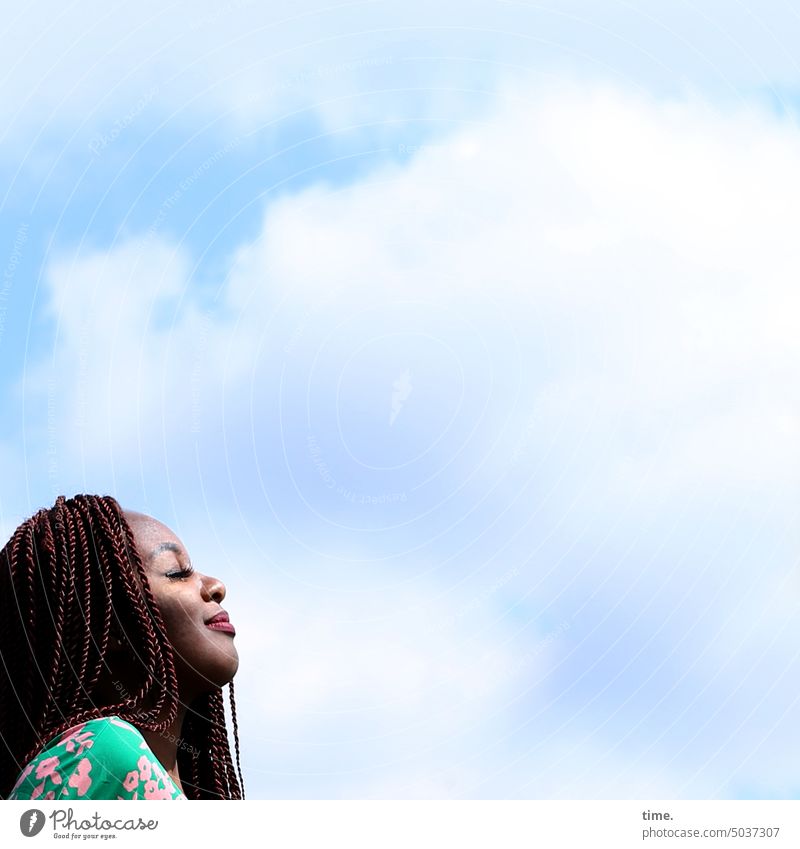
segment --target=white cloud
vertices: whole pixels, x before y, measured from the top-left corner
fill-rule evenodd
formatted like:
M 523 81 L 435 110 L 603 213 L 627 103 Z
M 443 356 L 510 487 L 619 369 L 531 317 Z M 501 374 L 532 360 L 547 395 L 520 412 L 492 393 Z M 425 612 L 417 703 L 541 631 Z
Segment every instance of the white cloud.
M 476 721 L 488 703 L 501 697 L 514 670 L 515 654 L 509 629 L 492 629 L 488 638 L 476 642 L 470 632 L 491 623 L 492 606 L 482 604 L 457 621 L 453 615 L 464 604 L 455 593 L 435 601 L 425 600 L 440 593 L 438 585 L 418 580 L 408 589 L 376 596 L 372 605 L 357 591 L 325 593 L 306 587 L 289 591 L 272 582 L 249 603 L 244 597 L 232 600 L 251 624 L 245 650 L 259 682 L 251 696 L 258 701 L 259 714 L 274 732 L 303 736 L 317 723 L 328 726 L 346 713 L 357 719 L 361 734 L 376 724 L 385 731 L 387 722 L 401 728 L 412 723 L 426 740 L 441 732 L 457 733 L 452 719 L 458 714 L 458 722 Z M 549 643 L 531 663 L 545 665 Z
M 225 606 L 237 628 L 237 645 L 241 661 L 235 688 L 250 789 L 256 798 L 313 797 L 438 798 L 445 781 L 450 795 L 480 780 L 475 767 L 453 764 L 453 754 L 463 750 L 463 741 L 487 741 L 505 732 L 503 713 L 526 677 L 543 676 L 565 652 L 569 634 L 564 630 L 529 635 L 534 646 L 521 656 L 514 639 L 514 622 L 503 619 L 501 593 L 445 586 L 433 575 L 398 583 L 398 576 L 419 570 L 419 560 L 359 568 L 340 551 L 338 566 L 332 556 L 311 564 L 308 557 L 294 563 L 289 553 L 270 548 L 279 564 L 263 566 L 256 574 L 249 566 L 254 551 L 236 539 L 236 534 L 221 529 L 219 573 L 229 575 Z M 536 702 L 543 703 L 555 694 L 541 686 Z M 215 546 L 203 545 L 204 554 L 211 555 Z M 306 778 L 301 786 L 295 784 L 298 774 Z
M 625 454 L 641 439 L 667 443 L 632 458 L 643 470 L 656 461 L 650 474 L 655 486 L 681 486 L 689 479 L 748 484 L 756 477 L 788 485 L 797 480 L 800 409 L 792 375 L 800 349 L 792 318 L 800 307 L 794 272 L 800 258 L 792 229 L 800 179 L 795 128 L 750 108 L 723 115 L 700 103 L 659 104 L 606 90 L 586 92 L 568 88 L 526 101 L 521 91 L 507 89 L 498 113 L 482 125 L 420 152 L 407 168 L 385 169 L 366 182 L 337 191 L 316 187 L 275 204 L 266 216 L 262 241 L 240 250 L 228 289 L 236 306 L 272 303 L 276 287 L 312 302 L 334 291 L 333 315 L 377 302 L 386 311 L 394 298 L 423 298 L 434 304 L 478 304 L 515 313 L 511 323 L 522 340 L 531 324 L 553 328 L 547 339 L 553 385 L 542 413 L 557 428 L 576 406 L 593 409 L 609 429 L 617 419 L 627 423 Z M 376 319 L 379 329 L 390 323 L 385 312 Z
M 262 656 L 263 683 L 246 692 L 249 716 L 284 735 L 276 763 L 306 762 L 313 773 L 350 734 L 367 732 L 373 742 L 352 752 L 351 770 L 391 764 L 422 794 L 448 785 L 456 796 L 473 785 L 475 765 L 446 770 L 474 746 L 490 749 L 478 772 L 498 776 L 494 787 L 523 785 L 498 739 L 527 725 L 524 685 L 517 682 L 511 709 L 506 679 L 493 673 L 523 658 L 542 630 L 514 641 L 513 592 L 525 593 L 531 606 L 595 604 L 582 614 L 619 627 L 597 639 L 596 654 L 616 635 L 633 663 L 650 630 L 629 633 L 643 609 L 675 611 L 675 620 L 651 646 L 664 653 L 666 690 L 672 665 L 699 662 L 684 684 L 707 680 L 731 644 L 717 635 L 732 602 L 746 597 L 748 559 L 728 566 L 714 549 L 718 530 L 708 529 L 701 556 L 685 550 L 659 574 L 659 540 L 615 576 L 617 560 L 585 563 L 575 583 L 560 559 L 538 561 L 504 600 L 485 599 L 463 623 L 457 613 L 470 600 L 454 590 L 468 569 L 526 562 L 542 541 L 527 529 L 532 506 L 515 500 L 532 479 L 554 490 L 534 503 L 563 520 L 565 536 L 579 541 L 588 526 L 636 500 L 638 512 L 618 533 L 637 542 L 642 513 L 679 513 L 694 494 L 738 504 L 756 486 L 771 493 L 770 521 L 789 517 L 798 482 L 797 289 L 794 277 L 800 251 L 791 226 L 800 180 L 797 128 L 748 107 L 721 113 L 699 102 L 659 103 L 611 89 L 562 87 L 544 94 L 509 86 L 487 119 L 418 152 L 406 166 L 389 166 L 342 190 L 319 185 L 267 208 L 261 237 L 236 251 L 217 311 L 204 321 L 197 294 L 189 290 L 189 259 L 166 243 L 130 244 L 52 264 L 46 280 L 59 330 L 54 356 L 32 376 L 31 386 L 50 390 L 75 419 L 91 385 L 92 419 L 78 444 L 73 431 L 60 435 L 64 462 L 105 463 L 110 453 L 123 470 L 131 465 L 129 450 L 146 435 L 158 449 L 182 438 L 194 390 L 204 411 L 226 414 L 224 431 L 210 436 L 199 465 L 221 463 L 236 495 L 252 485 L 273 529 L 295 551 L 339 552 L 331 579 L 335 587 L 348 567 L 347 541 L 354 538 L 377 559 L 408 553 L 398 573 L 412 581 L 406 598 L 376 570 L 361 573 L 367 592 L 352 599 L 301 590 L 276 598 L 266 618 L 258 605 L 244 615 L 259 636 L 246 650 L 252 665 Z M 369 536 L 368 518 L 325 496 L 325 482 L 303 452 L 305 431 L 330 435 L 325 458 L 336 478 L 359 476 L 376 456 L 381 483 L 416 495 L 396 536 Z M 755 634 L 741 652 L 764 649 L 786 669 L 797 626 L 790 618 L 779 645 L 769 648 L 767 608 L 787 570 L 785 551 L 761 563 L 764 592 L 746 612 Z M 573 746 L 595 726 L 565 729 L 543 753 L 563 791 L 602 796 L 596 775 L 576 779 Z M 440 754 L 444 780 L 423 750 L 442 729 L 465 733 L 473 722 L 481 727 L 480 743 Z M 384 434 L 392 382 L 404 367 L 414 372 L 414 391 L 388 437 Z M 726 705 L 747 715 L 749 695 L 737 695 L 735 652 L 707 713 Z M 592 735 L 592 752 L 617 762 L 610 728 Z M 685 596 L 695 577 L 703 604 L 719 587 L 725 604 L 707 609 Z M 446 598 L 415 620 L 412 600 L 436 595 L 439 585 Z M 665 797 L 687 767 L 680 763 L 652 788 Z M 637 720 L 659 701 L 618 706 L 620 716 Z M 510 619 L 471 645 L 470 638 L 494 614 Z M 568 696 L 564 709 L 578 714 L 592 690 Z M 444 533 L 474 508 L 469 527 L 454 539 Z M 454 631 L 430 634 L 432 623 L 455 616 Z M 530 477 L 523 482 L 499 480 L 510 465 Z M 602 659 L 590 654 L 586 670 L 602 678 Z M 390 453 L 430 456 L 426 468 Z M 261 537 L 264 514 L 243 516 Z M 720 772 L 702 776 L 702 787 L 720 786 Z M 411 744 L 419 762 L 399 767 Z M 759 547 L 757 521 L 743 527 Z M 378 625 L 361 617 L 377 603 Z M 681 638 L 696 626 L 699 648 Z M 373 406 L 384 430 L 369 429 Z M 635 793 L 637 775 L 617 786 Z M 592 646 L 590 626 L 577 643 Z M 434 576 L 422 580 L 424 556 Z M 202 381 L 190 381 L 202 360 Z M 423 371 L 406 361 L 419 355 Z
M 29 425 L 34 436 L 49 443 L 62 464 L 62 472 L 88 461 L 107 463 L 115 450 L 124 453 L 132 449 L 136 441 L 160 425 L 166 389 L 175 383 L 184 383 L 192 361 L 192 348 L 171 348 L 170 316 L 187 283 L 186 259 L 181 251 L 156 238 L 123 243 L 106 252 L 94 250 L 52 261 L 48 270 L 48 316 L 54 326 L 52 353 L 27 367 L 22 388 L 35 401 L 46 405 L 48 414 L 37 419 L 38 427 Z M 199 322 L 195 309 L 188 308 L 181 318 L 184 335 L 192 337 Z
M 489 389 L 472 374 L 482 356 L 494 385 L 501 390 L 488 405 L 484 452 L 506 426 L 504 442 L 527 444 L 517 461 L 536 458 L 530 447 L 552 438 L 603 453 L 600 495 L 621 498 L 697 485 L 794 488 L 798 482 L 800 407 L 794 374 L 800 346 L 793 319 L 800 305 L 794 274 L 800 252 L 792 229 L 800 176 L 795 127 L 750 107 L 722 113 L 699 102 L 659 103 L 606 89 L 557 88 L 544 94 L 508 86 L 487 120 L 420 150 L 410 163 L 380 168 L 367 180 L 338 189 L 318 185 L 270 205 L 260 237 L 235 252 L 218 309 L 201 309 L 189 278 L 186 253 L 158 239 L 55 261 L 48 270 L 51 313 L 59 324 L 54 356 L 33 372 L 28 385 L 51 393 L 73 427 L 66 443 L 85 460 L 136 444 L 146 430 L 156 437 L 217 406 L 220 397 L 252 399 L 231 420 L 252 415 L 259 398 L 274 397 L 281 367 L 307 374 L 317 354 L 322 372 L 339 381 L 357 338 L 391 339 L 402 304 L 418 304 L 410 322 L 450 348 L 427 362 L 427 381 L 451 382 L 470 368 L 468 402 L 478 403 Z M 348 372 L 357 387 L 368 362 L 356 359 Z M 423 343 L 402 333 L 397 344 L 410 354 Z M 414 408 L 424 404 L 421 378 L 415 377 Z M 290 395 L 282 408 L 286 416 L 303 400 Z M 526 437 L 530 415 L 536 417 L 535 438 Z M 520 401 L 513 403 L 512 381 L 520 381 Z M 386 393 L 407 362 L 387 377 Z

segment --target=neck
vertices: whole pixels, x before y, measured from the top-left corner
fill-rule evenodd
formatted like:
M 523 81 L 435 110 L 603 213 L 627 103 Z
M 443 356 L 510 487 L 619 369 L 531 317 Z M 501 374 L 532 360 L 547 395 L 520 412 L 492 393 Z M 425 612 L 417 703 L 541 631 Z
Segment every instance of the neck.
M 178 709 L 174 722 L 168 728 L 161 732 L 144 729 L 139 730 L 155 756 L 181 791 L 183 790 L 178 769 L 177 755 L 178 745 L 187 708 L 183 702 L 179 702 Z
M 135 724 L 156 758 L 178 787 L 183 792 L 177 761 L 178 746 L 188 705 L 198 693 L 181 692 L 179 696 L 176 717 L 169 727 L 161 732 L 144 729 Z M 132 674 L 123 668 L 117 670 L 115 674 L 101 680 L 96 691 L 100 703 L 112 704 L 118 702 L 130 692 L 135 692 L 137 683 Z M 152 701 L 142 706 L 147 708 L 152 706 Z

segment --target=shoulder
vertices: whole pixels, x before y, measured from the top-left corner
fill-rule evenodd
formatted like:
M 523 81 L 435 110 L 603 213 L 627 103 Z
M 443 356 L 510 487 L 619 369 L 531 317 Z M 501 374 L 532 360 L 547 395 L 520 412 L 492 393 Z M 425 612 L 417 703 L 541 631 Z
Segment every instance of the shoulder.
M 63 745 L 70 749 L 74 746 L 79 746 L 81 741 L 86 741 L 89 748 L 99 747 L 98 751 L 114 755 L 118 755 L 130 749 L 146 748 L 147 745 L 140 731 L 133 725 L 117 716 L 108 716 L 95 719 L 68 731 L 58 737 L 59 745 Z
M 23 770 L 9 798 L 14 799 L 78 799 L 82 798 L 107 799 L 174 798 L 177 789 L 156 759 L 140 732 L 131 724 L 116 716 L 96 718 L 70 729 L 51 740 Z

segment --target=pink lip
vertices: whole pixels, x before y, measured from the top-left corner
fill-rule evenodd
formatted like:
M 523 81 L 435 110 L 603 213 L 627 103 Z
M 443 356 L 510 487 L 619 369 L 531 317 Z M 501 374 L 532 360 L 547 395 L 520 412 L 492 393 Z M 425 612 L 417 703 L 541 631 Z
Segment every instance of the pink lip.
M 229 621 L 228 613 L 224 611 L 221 611 L 205 623 L 207 627 L 235 635 L 235 630 L 233 626 Z
M 236 633 L 235 629 L 231 623 L 227 621 L 219 620 L 206 623 L 206 627 L 235 635 Z

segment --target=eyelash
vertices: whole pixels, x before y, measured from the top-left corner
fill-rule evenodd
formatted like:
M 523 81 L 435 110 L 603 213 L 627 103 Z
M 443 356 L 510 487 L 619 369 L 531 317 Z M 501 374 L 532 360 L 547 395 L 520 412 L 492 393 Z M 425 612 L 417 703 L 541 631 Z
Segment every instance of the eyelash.
M 193 568 L 184 568 L 175 572 L 167 574 L 167 578 L 173 578 L 178 577 L 182 578 L 191 576 L 194 572 Z

